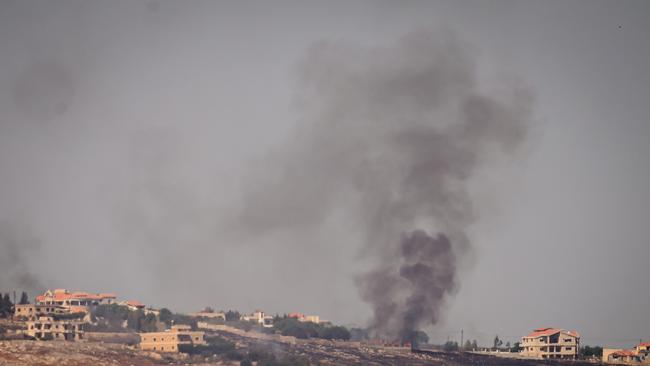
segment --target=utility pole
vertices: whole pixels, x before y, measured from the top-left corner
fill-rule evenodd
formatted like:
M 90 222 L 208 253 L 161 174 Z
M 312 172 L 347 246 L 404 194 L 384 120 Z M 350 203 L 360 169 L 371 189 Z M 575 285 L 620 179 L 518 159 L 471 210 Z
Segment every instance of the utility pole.
M 465 330 L 461 329 L 461 339 L 459 347 L 460 348 L 462 349 L 464 346 L 463 340 L 464 338 L 464 331 Z

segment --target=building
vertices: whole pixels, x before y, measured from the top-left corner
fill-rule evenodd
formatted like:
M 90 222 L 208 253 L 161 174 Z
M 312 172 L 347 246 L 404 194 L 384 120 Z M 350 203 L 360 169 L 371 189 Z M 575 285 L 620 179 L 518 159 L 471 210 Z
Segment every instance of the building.
M 642 354 L 645 356 L 650 356 L 650 342 L 641 342 L 640 344 L 635 347 L 637 354 Z
M 575 331 L 569 331 L 557 328 L 538 328 L 523 338 L 520 346 L 522 350 L 521 352 L 522 356 L 544 359 L 554 358 L 569 359 L 575 359 L 578 354 L 580 335 Z
M 56 305 L 49 305 L 27 304 L 16 304 L 14 307 L 14 317 L 23 319 L 32 320 L 36 319 L 40 316 L 45 316 L 55 314 L 60 314 L 68 312 L 66 308 Z
M 287 316 L 290 318 L 294 318 L 302 322 L 310 322 L 319 324 L 323 322 L 318 315 L 305 315 L 301 313 L 291 313 Z
M 631 349 L 617 349 L 605 348 L 603 349 L 602 362 L 606 363 L 640 365 L 650 365 L 650 342 L 641 342 L 640 344 Z
M 76 320 L 55 320 L 55 318 L 51 316 L 40 316 L 32 320 L 26 322 L 27 329 L 25 333 L 29 336 L 39 340 L 65 340 L 67 341 L 80 340 L 84 338 L 83 322 Z
M 71 292 L 65 289 L 57 289 L 53 290 L 47 290 L 44 294 L 40 295 L 35 298 L 35 303 L 41 305 L 57 305 L 67 307 L 87 307 L 92 305 L 107 304 L 113 304 L 116 300 L 116 295 L 112 293 L 104 293 L 92 294 L 87 292 L 79 291 Z
M 625 364 L 640 364 L 641 360 L 639 356 L 633 349 L 613 349 L 603 348 L 602 360 L 604 363 Z
M 198 331 L 192 331 L 190 326 L 182 325 L 174 325 L 170 330 L 163 332 L 140 333 L 140 348 L 143 350 L 161 352 L 179 352 L 179 346 L 182 350 L 183 346 L 205 345 L 204 332 Z
M 225 321 L 226 319 L 225 313 L 220 311 L 221 312 L 207 311 L 204 310 L 202 311 L 189 314 L 190 316 L 195 317 L 205 318 L 214 319 L 219 319 Z
M 261 325 L 266 328 L 270 328 L 273 327 L 273 317 L 265 314 L 264 311 L 256 310 L 252 314 L 248 315 L 241 315 L 240 320 L 252 322 Z M 225 321 L 225 314 L 224 319 Z
M 129 310 L 134 311 L 139 310 L 143 310 L 145 309 L 145 305 L 142 303 L 138 301 L 132 300 L 127 300 L 129 301 L 124 301 L 120 303 L 120 305 L 127 306 Z

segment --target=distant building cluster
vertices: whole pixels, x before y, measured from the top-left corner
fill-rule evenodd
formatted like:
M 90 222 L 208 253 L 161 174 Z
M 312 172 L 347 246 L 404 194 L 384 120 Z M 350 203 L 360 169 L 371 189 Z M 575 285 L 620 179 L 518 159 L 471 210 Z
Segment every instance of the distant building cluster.
M 56 289 L 46 291 L 35 298 L 34 304 L 27 303 L 14 305 L 14 318 L 25 322 L 26 329 L 24 334 L 38 340 L 62 340 L 71 341 L 84 339 L 84 325 L 90 321 L 91 310 L 93 306 L 116 304 L 125 306 L 130 310 L 144 309 L 145 305 L 139 302 L 131 300 L 127 301 L 118 301 L 115 293 L 90 293 L 82 291 L 69 291 L 65 289 Z
M 621 349 L 603 348 L 602 362 L 606 363 L 610 363 L 634 365 L 650 365 L 650 342 L 643 342 L 631 349 Z

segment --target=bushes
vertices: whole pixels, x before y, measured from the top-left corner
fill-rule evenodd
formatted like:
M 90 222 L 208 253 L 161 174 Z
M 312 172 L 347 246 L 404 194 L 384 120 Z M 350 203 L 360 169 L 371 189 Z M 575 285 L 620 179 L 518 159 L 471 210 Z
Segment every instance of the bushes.
M 345 327 L 339 326 L 325 327 L 319 324 L 308 322 L 301 322 L 293 318 L 280 318 L 276 320 L 273 329 L 286 336 L 293 336 L 300 339 L 313 338 L 334 339 L 349 340 L 351 336 L 349 331 Z
M 345 327 L 339 326 L 334 326 L 330 327 L 324 327 L 319 333 L 319 338 L 330 339 L 349 340 L 351 336 L 349 331 Z

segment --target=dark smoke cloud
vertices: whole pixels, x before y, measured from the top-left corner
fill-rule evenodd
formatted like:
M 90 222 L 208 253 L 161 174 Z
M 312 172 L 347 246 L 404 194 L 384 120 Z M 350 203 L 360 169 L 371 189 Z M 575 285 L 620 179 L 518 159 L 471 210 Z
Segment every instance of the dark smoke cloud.
M 389 265 L 369 272 L 360 277 L 361 297 L 373 305 L 374 317 L 370 326 L 376 334 L 413 341 L 414 331 L 424 326 L 436 323 L 439 318 L 440 310 L 446 295 L 452 292 L 456 284 L 456 260 L 449 238 L 442 234 L 432 237 L 422 230 L 415 230 L 412 234 L 403 236 L 394 264 L 397 268 Z
M 16 291 L 23 290 L 32 292 L 37 291 L 42 289 L 42 285 L 33 268 L 30 268 L 30 256 L 38 255 L 38 250 L 40 246 L 39 241 L 31 235 L 25 228 L 13 223 L 2 221 L 0 225 L 0 291 Z
M 293 141 L 277 151 L 249 188 L 240 222 L 261 232 L 272 230 L 303 230 L 321 225 L 337 215 L 359 227 L 361 240 L 365 242 L 360 261 L 375 268 L 360 276 L 358 282 L 362 298 L 371 304 L 375 314 L 371 324 L 377 335 L 399 337 L 437 321 L 446 296 L 455 290 L 457 261 L 471 247 L 466 229 L 476 220 L 467 186 L 479 166 L 516 149 L 526 135 L 532 100 L 530 90 L 515 82 L 486 93 L 478 81 L 472 49 L 449 33 L 437 34 L 424 30 L 411 33 L 389 46 L 363 47 L 337 42 L 322 42 L 313 46 L 300 66 L 302 80 L 299 103 L 303 117 L 293 132 Z M 438 235 L 430 236 L 419 227 Z

